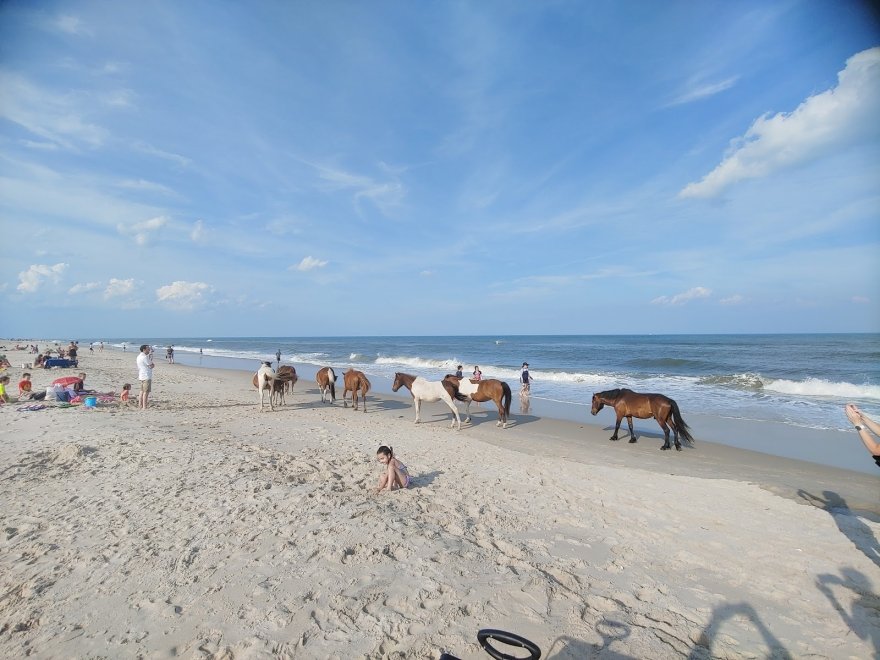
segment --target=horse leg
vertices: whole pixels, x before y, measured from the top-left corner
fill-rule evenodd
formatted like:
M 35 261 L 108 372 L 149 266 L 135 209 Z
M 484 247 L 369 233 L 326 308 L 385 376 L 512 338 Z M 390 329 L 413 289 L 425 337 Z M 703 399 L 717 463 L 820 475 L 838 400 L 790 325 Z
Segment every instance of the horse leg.
M 629 443 L 634 443 L 637 441 L 637 437 L 635 436 L 633 427 L 632 416 L 627 416 L 628 425 L 629 429 L 630 437 Z
M 467 397 L 466 409 L 465 413 L 466 417 L 465 422 L 467 423 L 471 423 L 471 418 L 469 410 L 470 410 L 470 406 L 473 400 L 471 397 Z
M 415 419 L 415 423 L 418 424 L 420 423 L 420 409 L 421 399 L 414 397 Z
M 610 439 L 612 441 L 618 441 L 618 434 L 621 423 L 623 416 L 622 414 L 618 414 L 616 419 L 616 423 L 614 432 Z
M 366 405 L 366 390 L 362 390 L 363 407 L 363 411 L 365 414 L 367 410 Z
M 663 450 L 667 450 L 671 449 L 670 440 L 670 432 L 669 427 L 666 420 L 657 419 L 658 423 L 661 427 L 664 433 L 664 443 L 660 449 Z M 677 432 L 676 434 L 676 443 L 678 446 Z
M 495 425 L 506 429 L 506 420 L 504 416 L 504 412 L 501 397 L 495 401 L 498 409 L 499 419 Z
M 452 411 L 454 416 L 454 420 L 451 424 L 450 428 L 455 428 L 457 421 L 458 430 L 462 429 L 461 428 L 461 422 L 459 414 L 457 409 L 453 403 L 451 397 L 447 395 L 443 400 L 446 404 Z

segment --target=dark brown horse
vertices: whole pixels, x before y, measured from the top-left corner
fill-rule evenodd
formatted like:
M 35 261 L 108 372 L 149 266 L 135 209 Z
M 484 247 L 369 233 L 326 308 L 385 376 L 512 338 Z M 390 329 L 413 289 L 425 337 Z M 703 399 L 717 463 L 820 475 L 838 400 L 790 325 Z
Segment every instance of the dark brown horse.
M 646 419 L 654 417 L 663 430 L 665 442 L 661 450 L 671 449 L 669 434 L 670 426 L 674 434 L 674 443 L 677 450 L 681 450 L 679 434 L 692 445 L 695 444 L 689 428 L 682 417 L 678 405 L 673 399 L 661 394 L 647 394 L 637 393 L 627 389 L 614 389 L 593 394 L 591 411 L 594 416 L 606 405 L 613 407 L 617 415 L 615 430 L 610 440 L 617 441 L 622 418 L 627 417 L 630 435 L 630 443 L 634 443 L 637 439 L 634 433 L 632 418 Z
M 459 377 L 449 374 L 444 377 L 444 382 L 450 382 L 455 385 L 460 395 L 459 400 L 463 397 L 467 400 L 466 413 L 466 422 L 470 422 L 469 408 L 472 401 L 483 402 L 494 401 L 498 409 L 499 419 L 496 425 L 506 428 L 510 413 L 510 408 L 512 396 L 510 387 L 507 383 L 496 379 L 476 380 Z
M 298 378 L 294 367 L 285 365 L 280 367 L 274 374 L 274 376 L 267 388 L 270 394 L 270 403 L 275 404 L 284 405 L 284 400 L 285 392 L 292 392 L 294 384 L 297 382 Z M 259 373 L 254 375 L 252 380 L 253 386 L 259 389 L 258 379 Z M 270 368 L 271 370 L 271 363 L 265 363 Z
M 346 395 L 350 390 L 352 393 L 352 402 L 354 410 L 358 410 L 358 398 L 359 392 L 363 399 L 363 411 L 366 412 L 366 395 L 370 389 L 371 385 L 365 374 L 359 370 L 350 369 L 343 374 L 344 386 L 344 390 L 342 395 L 344 407 L 347 407 Z

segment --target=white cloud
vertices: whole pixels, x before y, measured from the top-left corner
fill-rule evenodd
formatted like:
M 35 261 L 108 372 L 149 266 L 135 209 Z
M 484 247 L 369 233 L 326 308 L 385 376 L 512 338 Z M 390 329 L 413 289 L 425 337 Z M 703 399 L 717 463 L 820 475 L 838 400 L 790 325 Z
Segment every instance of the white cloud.
M 740 294 L 736 294 L 722 299 L 718 302 L 723 305 L 737 305 L 746 301 L 745 297 Z
M 652 304 L 671 305 L 680 305 L 696 299 L 706 298 L 711 295 L 711 290 L 704 287 L 695 287 L 685 292 L 677 294 L 673 296 L 661 296 L 651 301 Z
M 420 276 L 423 277 L 432 277 L 434 273 L 430 270 L 424 270 L 420 272 Z
M 853 296 L 851 299 L 852 302 L 856 304 L 868 304 L 870 303 L 870 299 L 868 297 L 862 296 Z
M 295 268 L 296 270 L 304 272 L 318 268 L 322 268 L 328 264 L 328 261 L 315 258 L 311 256 L 306 256 Z
M 810 161 L 880 135 L 880 52 L 880 47 L 875 47 L 856 54 L 847 60 L 845 68 L 839 72 L 837 86 L 808 98 L 790 114 L 780 113 L 758 117 L 743 137 L 732 141 L 730 150 L 721 163 L 700 181 L 689 183 L 678 195 L 683 198 L 706 198 L 715 196 L 734 183 L 747 179 L 765 176 L 783 168 Z
M 69 294 L 78 294 L 87 292 L 92 291 L 101 287 L 101 282 L 90 282 L 88 283 L 78 283 L 71 287 L 68 291 Z
M 135 284 L 134 279 L 128 279 L 122 280 L 115 278 L 111 278 L 104 292 L 104 298 L 107 299 L 114 297 L 124 296 L 133 292 L 135 288 Z
M 68 15 L 61 15 L 56 18 L 53 23 L 54 27 L 59 30 L 68 34 L 77 35 L 92 35 L 91 31 L 79 17 Z
M 179 309 L 193 309 L 199 306 L 206 301 L 204 294 L 209 293 L 213 290 L 211 286 L 202 282 L 196 282 L 176 281 L 172 283 L 161 287 L 156 290 L 157 300 L 171 307 Z
M 375 181 L 370 177 L 321 166 L 316 166 L 321 179 L 326 181 L 328 189 L 350 189 L 355 191 L 354 196 L 356 205 L 363 199 L 369 199 L 382 213 L 388 213 L 391 209 L 400 205 L 405 193 L 404 186 L 396 179 L 396 175 L 388 166 L 383 167 L 395 180 L 384 182 Z
M 205 240 L 207 235 L 207 231 L 203 220 L 199 219 L 194 225 L 192 231 L 191 229 L 190 237 L 192 241 L 197 243 Z
M 151 219 L 141 222 L 128 225 L 121 223 L 117 224 L 117 229 L 121 234 L 134 235 L 138 245 L 146 245 L 149 241 L 153 233 L 159 230 L 169 222 L 167 216 L 158 216 Z
M 734 86 L 739 79 L 739 76 L 735 76 L 716 83 L 706 84 L 697 86 L 684 92 L 667 105 L 672 106 L 680 105 L 704 99 L 727 90 Z
M 118 187 L 129 190 L 148 192 L 154 192 L 176 197 L 177 193 L 170 188 L 164 185 L 142 179 L 129 179 L 118 182 Z
M 19 283 L 16 289 L 24 293 L 32 293 L 37 291 L 45 281 L 50 281 L 57 284 L 60 280 L 61 276 L 68 267 L 67 263 L 58 263 L 52 266 L 39 264 L 31 265 L 27 271 L 23 271 L 19 273 Z

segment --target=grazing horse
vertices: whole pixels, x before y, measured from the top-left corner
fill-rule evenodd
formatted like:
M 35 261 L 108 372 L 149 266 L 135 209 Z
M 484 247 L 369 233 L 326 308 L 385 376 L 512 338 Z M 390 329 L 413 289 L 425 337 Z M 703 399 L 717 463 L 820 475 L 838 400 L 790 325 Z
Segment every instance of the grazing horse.
M 630 443 L 634 443 L 637 439 L 634 433 L 632 420 L 634 416 L 640 419 L 655 418 L 663 430 L 665 441 L 660 450 L 670 450 L 669 426 L 673 429 L 675 449 L 681 451 L 679 434 L 693 446 L 694 441 L 689 428 L 682 417 L 677 403 L 672 399 L 661 394 L 647 394 L 637 393 L 627 389 L 614 389 L 593 394 L 591 411 L 594 416 L 606 405 L 613 407 L 617 415 L 614 433 L 609 440 L 618 441 L 618 433 L 623 417 L 627 418 L 630 435 Z
M 293 366 L 285 365 L 279 367 L 276 372 L 276 378 L 283 380 L 283 391 L 293 393 L 293 387 L 298 380 L 295 368 Z
M 322 403 L 326 400 L 332 404 L 336 399 L 335 389 L 335 384 L 338 377 L 332 367 L 327 366 L 320 369 L 316 374 L 315 378 L 320 390 Z
M 494 401 L 498 409 L 499 419 L 496 425 L 506 428 L 510 413 L 510 408 L 512 396 L 510 387 L 507 383 L 496 379 L 490 379 L 477 381 L 465 378 L 460 378 L 451 374 L 444 377 L 444 382 L 453 382 L 460 394 L 467 398 L 466 415 L 465 422 L 471 422 L 469 410 L 472 401 L 483 402 Z
M 452 411 L 455 419 L 452 423 L 450 428 L 454 428 L 457 422 L 458 431 L 461 427 L 461 422 L 458 411 L 454 405 L 452 399 L 460 397 L 456 384 L 445 381 L 429 381 L 423 378 L 399 372 L 395 374 L 392 390 L 397 393 L 401 386 L 406 386 L 410 391 L 413 397 L 416 416 L 415 423 L 420 423 L 420 409 L 422 401 L 432 402 L 443 401 Z
M 263 393 L 268 391 L 269 397 L 269 405 L 271 410 L 274 411 L 274 404 L 272 392 L 276 379 L 276 375 L 270 364 L 266 362 L 259 368 L 254 377 L 254 385 L 259 389 L 260 405 L 260 411 L 264 411 Z
M 344 407 L 347 407 L 346 395 L 350 390 L 352 393 L 352 402 L 354 410 L 358 410 L 358 395 L 359 391 L 363 399 L 363 411 L 366 412 L 366 395 L 370 389 L 371 384 L 364 373 L 355 369 L 350 369 L 343 374 L 344 385 L 343 398 Z

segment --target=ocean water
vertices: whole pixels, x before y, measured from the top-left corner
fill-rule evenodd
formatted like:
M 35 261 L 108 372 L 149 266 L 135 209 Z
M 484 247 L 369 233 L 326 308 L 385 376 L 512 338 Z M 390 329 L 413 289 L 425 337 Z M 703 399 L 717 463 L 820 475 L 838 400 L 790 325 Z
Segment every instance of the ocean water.
M 677 401 L 686 419 L 690 411 L 722 418 L 779 423 L 790 427 L 823 430 L 851 430 L 851 426 L 841 410 L 846 402 L 854 402 L 876 418 L 880 418 L 880 334 L 793 334 L 783 335 L 484 336 L 418 337 L 294 337 L 96 339 L 119 349 L 125 341 L 131 351 L 144 342 L 155 346 L 158 360 L 163 359 L 166 345 L 173 344 L 179 362 L 255 370 L 260 360 L 274 360 L 279 349 L 284 363 L 340 368 L 354 367 L 380 379 L 390 379 L 397 370 L 438 380 L 462 363 L 466 375 L 478 364 L 484 377 L 506 380 L 517 393 L 520 365 L 527 360 L 532 378 L 531 399 L 583 407 L 586 422 L 592 392 L 620 387 L 666 394 Z

